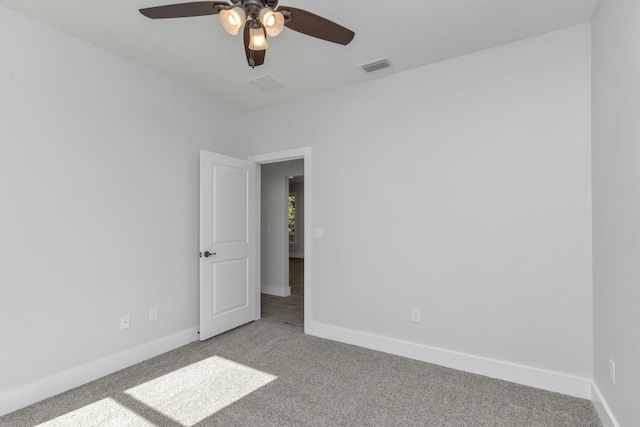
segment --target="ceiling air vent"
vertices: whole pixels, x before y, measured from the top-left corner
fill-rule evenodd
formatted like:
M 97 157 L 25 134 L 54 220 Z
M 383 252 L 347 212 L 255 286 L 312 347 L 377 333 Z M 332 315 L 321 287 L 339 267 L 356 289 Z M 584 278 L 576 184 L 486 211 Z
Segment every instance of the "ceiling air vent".
M 284 87 L 286 86 L 270 74 L 265 74 L 265 75 L 255 78 L 247 80 L 247 82 L 252 84 L 264 91 L 270 91 Z
M 382 69 L 387 68 L 391 66 L 391 64 L 388 59 L 384 58 L 385 59 L 382 59 L 365 64 L 360 65 L 360 66 L 365 72 L 369 73 Z

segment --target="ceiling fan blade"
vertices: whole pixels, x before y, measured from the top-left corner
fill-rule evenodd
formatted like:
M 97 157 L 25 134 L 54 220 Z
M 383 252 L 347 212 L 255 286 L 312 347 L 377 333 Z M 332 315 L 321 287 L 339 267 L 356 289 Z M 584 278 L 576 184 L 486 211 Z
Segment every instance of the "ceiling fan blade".
M 175 18 L 186 17 L 210 15 L 217 14 L 223 9 L 229 6 L 228 2 L 216 1 L 200 1 L 198 2 L 191 2 L 161 6 L 139 9 L 140 12 L 145 16 L 152 19 Z
M 295 31 L 314 37 L 339 44 L 346 45 L 350 43 L 355 36 L 354 32 L 331 21 L 319 16 L 304 10 L 287 6 L 279 6 L 277 10 L 280 12 L 289 11 L 291 16 L 289 20 L 285 21 L 285 26 Z
M 263 65 L 265 60 L 266 50 L 253 50 L 249 49 L 250 39 L 250 24 L 248 21 L 244 26 L 244 31 L 243 35 L 245 52 L 247 57 L 248 65 L 252 67 Z M 265 39 L 267 37 L 265 32 Z M 251 63 L 253 59 L 253 64 Z

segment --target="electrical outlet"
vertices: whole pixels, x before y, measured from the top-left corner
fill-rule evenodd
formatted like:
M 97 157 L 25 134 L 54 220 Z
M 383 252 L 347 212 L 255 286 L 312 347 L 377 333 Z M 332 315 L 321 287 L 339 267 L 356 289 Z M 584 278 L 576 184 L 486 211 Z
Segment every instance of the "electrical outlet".
M 157 308 L 155 307 L 149 309 L 149 321 L 153 321 L 157 320 Z
M 122 315 L 120 319 L 120 328 L 121 330 L 129 328 L 130 324 L 130 318 L 128 314 L 126 315 Z
M 421 322 L 420 317 L 420 310 L 415 308 L 412 310 L 411 316 L 412 322 L 419 323 Z
M 616 370 L 615 363 L 611 358 L 609 362 L 610 372 L 610 377 L 611 381 L 615 386 L 616 382 Z

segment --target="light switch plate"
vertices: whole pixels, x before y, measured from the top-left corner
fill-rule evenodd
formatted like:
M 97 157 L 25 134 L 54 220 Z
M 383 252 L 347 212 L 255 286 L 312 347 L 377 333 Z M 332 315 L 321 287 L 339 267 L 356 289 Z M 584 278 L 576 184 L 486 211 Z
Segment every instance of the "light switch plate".
M 322 240 L 323 238 L 323 229 L 319 228 L 316 228 L 315 230 L 314 228 L 313 239 L 318 240 Z

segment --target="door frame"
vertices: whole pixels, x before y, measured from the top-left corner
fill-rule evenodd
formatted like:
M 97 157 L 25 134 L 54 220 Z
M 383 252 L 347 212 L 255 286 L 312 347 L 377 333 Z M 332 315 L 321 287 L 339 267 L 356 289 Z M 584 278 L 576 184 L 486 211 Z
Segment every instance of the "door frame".
M 304 211 L 303 216 L 304 222 L 304 329 L 306 334 L 312 322 L 312 273 L 312 202 L 312 174 L 311 147 L 300 148 L 249 156 L 248 160 L 257 164 L 256 178 L 256 228 L 255 268 L 256 294 L 256 320 L 260 319 L 261 283 L 261 198 L 261 165 L 265 164 L 276 163 L 292 160 L 303 159 L 304 163 Z

